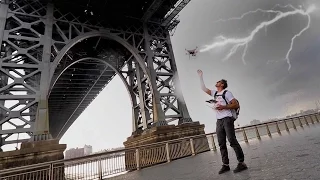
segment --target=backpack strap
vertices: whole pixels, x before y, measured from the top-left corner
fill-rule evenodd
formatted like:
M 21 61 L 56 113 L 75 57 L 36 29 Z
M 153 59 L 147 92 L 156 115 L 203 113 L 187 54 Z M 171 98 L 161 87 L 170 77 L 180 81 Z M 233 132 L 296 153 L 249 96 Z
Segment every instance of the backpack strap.
M 221 95 L 224 100 L 225 100 L 226 104 L 229 104 L 225 97 L 226 92 L 228 91 L 226 90 L 225 90 L 222 95 Z M 219 92 L 216 91 L 214 95 L 214 98 L 216 98 L 216 96 L 221 96 L 216 94 Z
M 227 91 L 228 90 L 225 90 L 222 95 L 222 98 L 225 100 L 226 104 L 229 104 L 225 97 L 225 95 Z

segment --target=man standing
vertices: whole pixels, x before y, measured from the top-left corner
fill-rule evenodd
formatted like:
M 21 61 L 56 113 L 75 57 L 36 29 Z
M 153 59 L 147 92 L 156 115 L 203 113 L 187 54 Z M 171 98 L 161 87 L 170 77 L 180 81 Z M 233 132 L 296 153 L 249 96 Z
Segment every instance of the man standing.
M 238 163 L 237 167 L 234 169 L 234 173 L 235 173 L 248 169 L 244 161 L 244 155 L 241 147 L 236 138 L 235 134 L 234 123 L 235 119 L 233 114 L 235 109 L 239 107 L 238 101 L 234 98 L 232 93 L 226 90 L 227 86 L 227 81 L 223 79 L 217 82 L 215 86 L 216 86 L 216 90 L 211 90 L 206 87 L 203 80 L 203 73 L 200 69 L 197 72 L 200 78 L 201 88 L 204 92 L 211 96 L 214 96 L 215 100 L 215 106 L 217 122 L 216 125 L 216 132 L 217 136 L 223 163 L 222 167 L 218 173 L 221 174 L 230 170 L 229 163 L 228 152 L 226 144 L 226 138 L 228 138 L 230 145 L 234 150 L 237 157 Z

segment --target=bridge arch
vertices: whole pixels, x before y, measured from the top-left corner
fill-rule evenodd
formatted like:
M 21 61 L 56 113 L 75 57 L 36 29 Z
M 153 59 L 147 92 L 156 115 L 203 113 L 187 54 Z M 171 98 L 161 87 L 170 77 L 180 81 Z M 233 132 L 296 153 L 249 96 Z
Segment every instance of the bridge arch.
M 128 51 L 133 57 L 136 63 L 141 69 L 141 70 L 145 75 L 147 80 L 146 82 L 148 85 L 149 91 L 151 96 L 153 96 L 154 90 L 158 88 L 157 87 L 153 87 L 151 81 L 151 77 L 150 72 L 149 72 L 144 60 L 140 54 L 139 53 L 137 48 L 133 46 L 128 42 L 124 39 L 117 35 L 109 32 L 103 31 L 93 31 L 85 33 L 75 37 L 67 42 L 67 44 L 62 48 L 54 59 L 50 67 L 49 77 L 48 90 L 47 94 L 49 99 L 51 92 L 51 90 L 58 78 L 56 80 L 55 77 L 58 74 L 55 74 L 59 68 L 58 67 L 60 63 L 70 50 L 78 44 L 82 43 L 84 39 L 97 38 L 101 38 L 114 42 L 118 44 Z M 132 126 L 133 133 L 137 128 L 137 123 L 133 122 L 133 128 Z M 136 110 L 132 110 L 134 114 L 132 115 L 134 115 L 132 120 L 136 121 Z M 131 103 L 134 104 L 133 99 L 134 93 L 133 96 L 129 90 Z M 157 111 L 154 111 L 153 116 L 157 116 Z M 127 85 L 129 84 L 125 84 L 128 91 L 129 86 L 128 88 Z M 144 95 L 142 98 L 145 99 Z
M 65 71 L 73 65 L 82 61 L 91 60 L 93 60 L 98 61 L 103 63 L 107 66 L 108 66 L 113 69 L 112 70 L 116 72 L 117 75 L 119 75 L 127 90 L 130 95 L 130 99 L 133 107 L 133 98 L 134 98 L 130 92 L 129 84 L 127 82 L 123 75 L 112 65 L 105 60 L 101 58 L 87 57 L 86 58 L 82 58 L 73 62 L 68 65 L 58 74 L 53 79 L 51 87 L 50 85 L 50 90 L 52 89 L 59 78 Z M 49 93 L 50 95 L 50 92 Z
M 133 98 L 135 98 L 131 92 L 130 91 L 129 85 L 123 75 L 118 71 L 116 67 L 115 67 L 111 64 L 105 59 L 101 58 L 87 57 L 86 58 L 82 58 L 72 62 L 65 67 L 60 71 L 58 73 L 54 78 L 52 82 L 53 82 L 51 88 L 49 89 L 52 89 L 63 73 L 67 70 L 74 65 L 83 61 L 92 60 L 97 61 L 103 63 L 106 67 L 110 67 L 115 73 L 119 75 L 120 78 L 124 84 L 129 94 L 131 103 L 131 107 L 134 107 Z M 64 124 L 61 128 L 58 134 L 59 138 L 61 135 L 61 133 L 64 134 L 65 127 L 69 122 L 74 114 L 76 112 L 74 111 L 67 120 L 66 122 L 63 122 Z M 135 111 L 131 112 L 134 113 L 134 112 Z
M 74 38 L 67 44 L 66 44 L 55 58 L 50 69 L 50 78 L 49 76 L 50 83 L 49 83 L 51 88 L 53 83 L 54 82 L 52 82 L 55 71 L 57 69 L 58 65 L 62 59 L 71 48 L 78 43 L 85 39 L 95 37 L 103 37 L 117 42 L 123 46 L 132 54 L 144 73 L 147 77 L 149 81 L 148 82 L 152 91 L 154 88 L 150 80 L 151 80 L 151 76 L 149 72 L 148 73 L 147 68 L 142 58 L 134 47 L 132 46 L 125 40 L 118 36 L 111 33 L 98 31 L 94 31 L 92 32 L 88 32 Z M 49 96 L 49 91 L 48 94 Z

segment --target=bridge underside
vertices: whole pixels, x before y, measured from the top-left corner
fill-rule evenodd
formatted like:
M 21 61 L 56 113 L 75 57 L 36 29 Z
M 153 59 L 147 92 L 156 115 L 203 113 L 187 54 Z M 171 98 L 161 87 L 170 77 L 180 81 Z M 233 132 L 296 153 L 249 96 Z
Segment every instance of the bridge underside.
M 55 6 L 62 14 L 66 14 L 71 13 L 79 19 L 83 18 L 90 21 L 92 24 L 95 21 L 103 26 L 111 24 L 117 24 L 122 27 L 125 24 L 131 24 L 133 19 L 142 20 L 149 16 L 148 21 L 156 22 L 160 22 L 164 20 L 165 15 L 173 8 L 174 8 L 176 3 L 182 0 L 156 0 L 158 1 L 150 0 L 119 0 L 115 1 L 107 0 L 52 0 Z
M 60 63 L 57 68 L 54 77 L 55 83 L 54 83 L 49 96 L 49 108 L 50 130 L 53 137 L 61 137 L 70 126 L 103 89 L 112 79 L 116 74 L 113 68 L 115 68 L 119 73 L 131 55 L 125 48 L 121 47 L 119 43 L 99 37 L 86 39 L 69 50 L 67 54 Z M 101 61 L 89 58 L 89 57 L 101 59 Z M 78 61 L 85 58 L 87 60 Z

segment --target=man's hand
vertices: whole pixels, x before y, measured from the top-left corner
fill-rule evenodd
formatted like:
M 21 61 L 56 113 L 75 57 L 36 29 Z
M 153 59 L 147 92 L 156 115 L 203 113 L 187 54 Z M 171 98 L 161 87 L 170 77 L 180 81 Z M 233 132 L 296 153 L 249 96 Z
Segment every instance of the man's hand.
M 203 77 L 203 73 L 202 70 L 198 69 L 200 70 L 197 70 L 197 72 L 200 78 L 200 82 L 201 88 L 203 91 L 209 95 L 211 95 L 211 90 L 210 90 L 207 88 L 206 87 L 204 83 Z
M 226 106 L 220 105 L 216 107 L 216 110 L 222 110 L 226 109 Z
M 216 107 L 216 110 L 231 109 L 235 109 L 239 108 L 239 105 L 237 100 L 235 99 L 234 99 L 229 103 L 231 104 L 224 105 L 220 105 Z
M 203 76 L 203 74 L 202 70 L 198 69 L 200 70 L 197 70 L 198 75 L 201 77 Z

